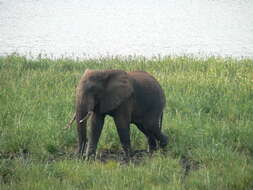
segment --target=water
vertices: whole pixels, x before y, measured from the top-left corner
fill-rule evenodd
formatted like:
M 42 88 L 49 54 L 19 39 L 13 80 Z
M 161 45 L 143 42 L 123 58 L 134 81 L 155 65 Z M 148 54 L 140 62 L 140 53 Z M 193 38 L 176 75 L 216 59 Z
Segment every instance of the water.
M 40 53 L 55 57 L 62 56 L 84 57 L 89 56 L 124 55 L 141 55 L 149 57 L 155 55 L 180 55 L 184 54 L 229 56 L 238 57 L 253 57 L 253 0 L 247 0 L 137 0 L 32 0 L 0 0 L 0 55 L 9 54 L 13 52 L 17 52 L 21 54 L 36 56 Z

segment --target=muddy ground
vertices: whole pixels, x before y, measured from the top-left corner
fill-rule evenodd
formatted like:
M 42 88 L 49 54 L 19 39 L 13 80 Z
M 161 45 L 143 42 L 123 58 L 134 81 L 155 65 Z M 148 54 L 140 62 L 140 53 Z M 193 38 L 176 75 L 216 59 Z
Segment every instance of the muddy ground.
M 109 161 L 115 161 L 123 165 L 127 164 L 130 162 L 137 165 L 142 163 L 149 158 L 151 158 L 157 153 L 151 154 L 146 150 L 136 150 L 132 152 L 131 156 L 130 161 L 128 161 L 124 160 L 124 152 L 119 150 L 103 149 L 104 150 L 99 150 L 99 151 L 96 156 L 96 160 L 99 161 L 103 163 L 107 163 Z M 199 167 L 200 163 L 189 158 L 185 156 L 181 156 L 180 161 L 180 165 L 181 163 L 184 173 L 184 177 L 188 175 L 191 170 L 197 170 Z M 56 152 L 58 153 L 52 155 L 52 157 L 46 159 L 42 161 L 46 162 L 53 162 L 65 159 L 75 159 L 80 158 L 77 153 L 61 152 Z M 28 159 L 33 157 L 33 155 L 32 154 L 25 150 L 18 153 L 13 153 L 1 154 L 0 152 L 0 159 L 13 159 L 23 157 L 21 158 Z M 164 157 L 169 156 L 171 156 L 169 152 L 161 152 Z

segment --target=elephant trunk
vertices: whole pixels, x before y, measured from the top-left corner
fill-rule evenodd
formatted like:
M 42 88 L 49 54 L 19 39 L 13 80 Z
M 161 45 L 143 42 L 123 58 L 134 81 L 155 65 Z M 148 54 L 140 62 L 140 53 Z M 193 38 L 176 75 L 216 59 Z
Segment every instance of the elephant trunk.
M 87 141 L 87 122 L 92 115 L 93 114 L 94 106 L 94 102 L 93 98 L 85 98 L 86 101 L 82 101 L 85 99 L 83 97 L 80 101 L 80 99 L 77 99 L 76 114 L 77 129 L 78 133 L 79 143 L 79 152 L 82 156 L 83 155 L 86 147 Z

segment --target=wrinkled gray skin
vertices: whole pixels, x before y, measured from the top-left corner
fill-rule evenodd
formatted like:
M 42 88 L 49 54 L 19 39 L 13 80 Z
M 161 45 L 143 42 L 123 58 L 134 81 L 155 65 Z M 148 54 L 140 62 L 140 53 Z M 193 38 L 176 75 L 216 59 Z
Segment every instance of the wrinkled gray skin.
M 127 72 L 119 70 L 105 70 L 101 71 L 95 70 L 86 70 L 81 79 L 77 88 L 76 99 L 76 117 L 79 140 L 79 152 L 82 156 L 86 148 L 86 157 L 88 158 L 95 155 L 98 141 L 100 137 L 104 122 L 105 115 L 109 115 L 113 117 L 122 146 L 125 153 L 125 158 L 129 158 L 131 149 L 129 132 L 130 123 L 135 124 L 142 133 L 147 137 L 149 145 L 149 149 L 151 152 L 157 148 L 157 140 L 159 143 L 160 147 L 165 147 L 168 142 L 167 136 L 161 132 L 162 119 L 165 100 L 164 92 L 154 77 L 145 72 L 138 71 L 134 72 Z M 86 132 L 87 118 L 90 117 L 90 132 L 87 138 Z

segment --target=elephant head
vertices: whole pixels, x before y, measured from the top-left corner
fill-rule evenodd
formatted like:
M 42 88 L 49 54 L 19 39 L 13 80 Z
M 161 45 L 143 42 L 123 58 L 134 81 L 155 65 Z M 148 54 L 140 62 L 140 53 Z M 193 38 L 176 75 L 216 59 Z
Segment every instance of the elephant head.
M 93 114 L 91 113 L 97 112 L 101 114 L 105 114 L 110 112 L 117 108 L 125 99 L 131 96 L 133 89 L 129 78 L 126 72 L 118 70 L 111 70 L 103 71 L 89 70 L 87 69 L 84 73 L 77 87 L 76 98 L 76 119 L 78 127 L 79 141 L 79 151 L 82 155 L 86 144 L 86 128 L 87 118 Z

